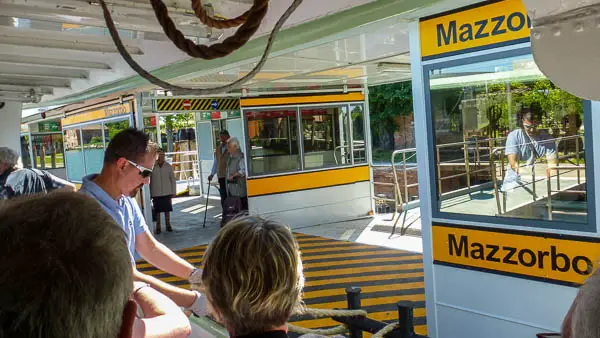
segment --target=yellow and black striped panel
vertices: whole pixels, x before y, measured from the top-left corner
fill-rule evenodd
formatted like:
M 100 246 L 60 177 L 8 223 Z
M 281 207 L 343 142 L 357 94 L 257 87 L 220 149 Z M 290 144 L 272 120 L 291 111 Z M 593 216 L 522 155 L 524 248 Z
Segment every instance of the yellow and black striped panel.
M 341 168 L 319 171 L 260 178 L 249 178 L 247 182 L 248 197 L 255 197 L 299 191 L 344 185 L 370 181 L 370 173 L 369 166 L 358 166 L 360 167 Z
M 393 322 L 397 320 L 398 313 L 396 304 L 400 301 L 411 301 L 415 304 L 414 317 L 415 330 L 422 335 L 426 334 L 426 322 L 423 265 L 421 255 L 402 251 L 302 234 L 296 234 L 302 253 L 304 272 L 306 279 L 303 298 L 308 307 L 328 309 L 347 308 L 345 289 L 350 286 L 362 288 L 361 305 L 369 314 L 370 318 L 385 322 Z M 187 281 L 167 274 L 144 262 L 138 262 L 137 266 L 140 271 L 158 278 L 173 285 L 190 289 Z M 340 324 L 329 318 L 321 319 L 314 319 L 309 316 L 300 316 L 292 318 L 291 322 L 300 326 L 313 329 L 334 327 Z M 177 254 L 196 266 L 200 266 L 206 245 L 180 250 Z M 367 338 L 371 335 L 364 334 Z
M 156 99 L 156 108 L 158 112 L 188 111 L 223 111 L 240 110 L 240 103 L 239 99 L 224 98 L 206 99 L 194 99 L 172 98 Z M 184 105 L 185 100 L 190 102 L 190 108 L 186 109 Z M 212 104 L 214 100 L 218 103 L 218 108 L 213 108 Z

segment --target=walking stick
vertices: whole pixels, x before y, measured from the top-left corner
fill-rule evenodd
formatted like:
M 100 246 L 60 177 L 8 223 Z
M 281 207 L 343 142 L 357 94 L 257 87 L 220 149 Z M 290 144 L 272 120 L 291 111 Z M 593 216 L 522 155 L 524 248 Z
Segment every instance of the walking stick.
M 203 228 L 207 227 L 206 226 L 207 213 L 208 209 L 209 196 L 210 192 L 211 182 L 209 181 L 207 194 L 206 198 L 205 213 L 204 217 Z

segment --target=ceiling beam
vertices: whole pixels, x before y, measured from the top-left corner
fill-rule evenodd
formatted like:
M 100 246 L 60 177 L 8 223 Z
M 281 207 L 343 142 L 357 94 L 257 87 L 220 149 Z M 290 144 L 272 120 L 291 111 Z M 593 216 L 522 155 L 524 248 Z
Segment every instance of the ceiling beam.
M 64 68 L 54 68 L 46 66 L 29 66 L 9 64 L 4 64 L 0 61 L 0 75 L 30 76 L 39 77 L 59 78 L 70 79 L 89 79 L 89 72 L 85 70 Z
M 104 70 L 111 70 L 111 66 L 107 64 L 99 62 L 82 61 L 78 60 L 58 59 L 11 54 L 0 54 L 0 63 L 4 63 L 20 65 L 36 65 L 56 67 L 64 67 L 73 69 Z
M 32 87 L 28 86 L 8 85 L 0 85 L 0 92 L 10 92 L 29 93 L 33 90 L 37 93 L 44 95 L 52 95 L 54 92 L 52 88 L 48 87 Z
M 0 76 L 0 85 L 14 85 L 32 87 L 43 87 L 64 88 L 71 89 L 71 81 L 67 79 L 55 78 L 29 77 L 15 76 Z
M 67 33 L 60 33 L 49 31 L 22 29 L 11 27 L 0 27 L 0 44 L 4 44 L 18 46 L 24 46 L 59 49 L 85 51 L 107 53 L 118 53 L 111 38 L 107 36 L 98 36 Z M 124 40 L 124 44 L 129 53 L 136 55 L 142 55 L 143 51 L 138 47 Z

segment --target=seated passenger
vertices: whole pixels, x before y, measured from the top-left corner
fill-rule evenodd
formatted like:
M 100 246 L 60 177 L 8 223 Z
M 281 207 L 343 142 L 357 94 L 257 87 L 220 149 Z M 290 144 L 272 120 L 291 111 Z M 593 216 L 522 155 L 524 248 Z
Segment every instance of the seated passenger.
M 585 283 L 580 289 L 572 305 L 563 322 L 562 329 L 562 338 L 595 338 L 600 337 L 600 270 L 597 270 Z
M 275 338 L 287 336 L 287 322 L 295 309 L 301 306 L 301 293 L 304 282 L 299 246 L 290 230 L 284 225 L 254 216 L 248 216 L 233 220 L 217 234 L 204 255 L 202 279 L 209 305 L 216 320 L 224 324 L 232 337 L 271 337 Z
M 93 199 L 79 194 L 57 192 L 51 194 L 11 200 L 0 206 L 0 304 L 0 337 L 95 337 L 99 338 L 116 337 L 185 337 L 190 334 L 190 324 L 181 310 L 168 298 L 142 283 L 133 284 L 133 273 L 123 230 Z M 138 304 L 146 316 L 145 320 L 135 318 Z
M 511 132 L 507 137 L 505 151 L 509 163 L 502 187 L 503 192 L 509 191 L 521 185 L 520 166 L 521 161 L 525 161 L 527 167 L 531 168 L 535 166 L 537 158 L 545 157 L 550 165 L 556 165 L 557 161 L 556 151 L 554 141 L 549 134 L 540 132 L 537 128 L 538 122 L 534 112 L 529 108 L 523 108 L 517 115 L 519 128 Z
M 70 191 L 75 191 L 75 185 L 67 181 L 61 179 L 45 171 L 35 169 L 19 168 L 18 162 L 20 157 L 17 152 L 7 147 L 0 147 L 0 200 L 4 200 L 20 196 L 41 193 L 47 193 L 60 188 Z

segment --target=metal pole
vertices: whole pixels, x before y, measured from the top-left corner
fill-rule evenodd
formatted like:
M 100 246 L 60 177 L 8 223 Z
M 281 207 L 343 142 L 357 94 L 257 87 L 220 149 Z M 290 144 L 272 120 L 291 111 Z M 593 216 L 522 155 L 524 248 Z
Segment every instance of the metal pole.
M 580 159 L 579 142 L 580 138 L 578 137 L 575 138 L 576 148 L 576 153 L 577 165 L 579 168 L 580 164 Z M 581 177 L 580 170 L 577 170 L 577 176 L 578 184 L 581 184 Z
M 413 306 L 412 302 L 408 301 L 402 301 L 397 304 L 398 308 L 398 314 L 399 326 L 400 338 L 409 338 L 414 335 L 413 318 Z
M 551 170 L 549 167 L 547 170 L 547 180 L 548 200 L 547 206 L 548 212 L 548 220 L 552 220 L 552 198 L 551 194 L 552 190 L 551 185 Z
M 358 287 L 348 287 L 346 289 L 348 308 L 350 310 L 357 310 L 361 308 L 361 304 L 360 297 L 361 289 Z M 363 334 L 362 335 L 362 330 L 350 327 L 350 338 L 362 338 Z
M 556 160 L 556 164 L 557 168 L 559 167 L 560 161 L 560 157 L 558 151 L 560 142 L 558 139 L 556 142 L 556 148 L 557 150 L 556 155 L 557 159 Z M 556 170 L 557 186 L 557 191 L 560 191 L 560 171 L 559 169 Z M 566 153 L 566 148 L 565 150 L 565 155 Z M 534 192 L 535 194 L 535 189 Z
M 406 153 L 404 151 L 403 155 L 404 173 L 404 180 L 405 194 L 404 203 L 408 203 L 409 202 L 409 198 L 408 193 L 409 193 L 408 189 L 407 172 Z
M 464 150 L 465 167 L 466 171 L 467 184 L 469 195 L 471 192 L 471 181 L 470 177 L 469 156 L 469 151 L 468 146 L 469 148 L 468 142 L 465 137 L 463 138 L 464 142 L 463 148 Z
M 440 152 L 439 147 L 436 147 L 437 162 L 438 180 L 438 190 L 439 188 L 438 194 L 441 201 L 442 192 L 442 190 L 441 163 Z

